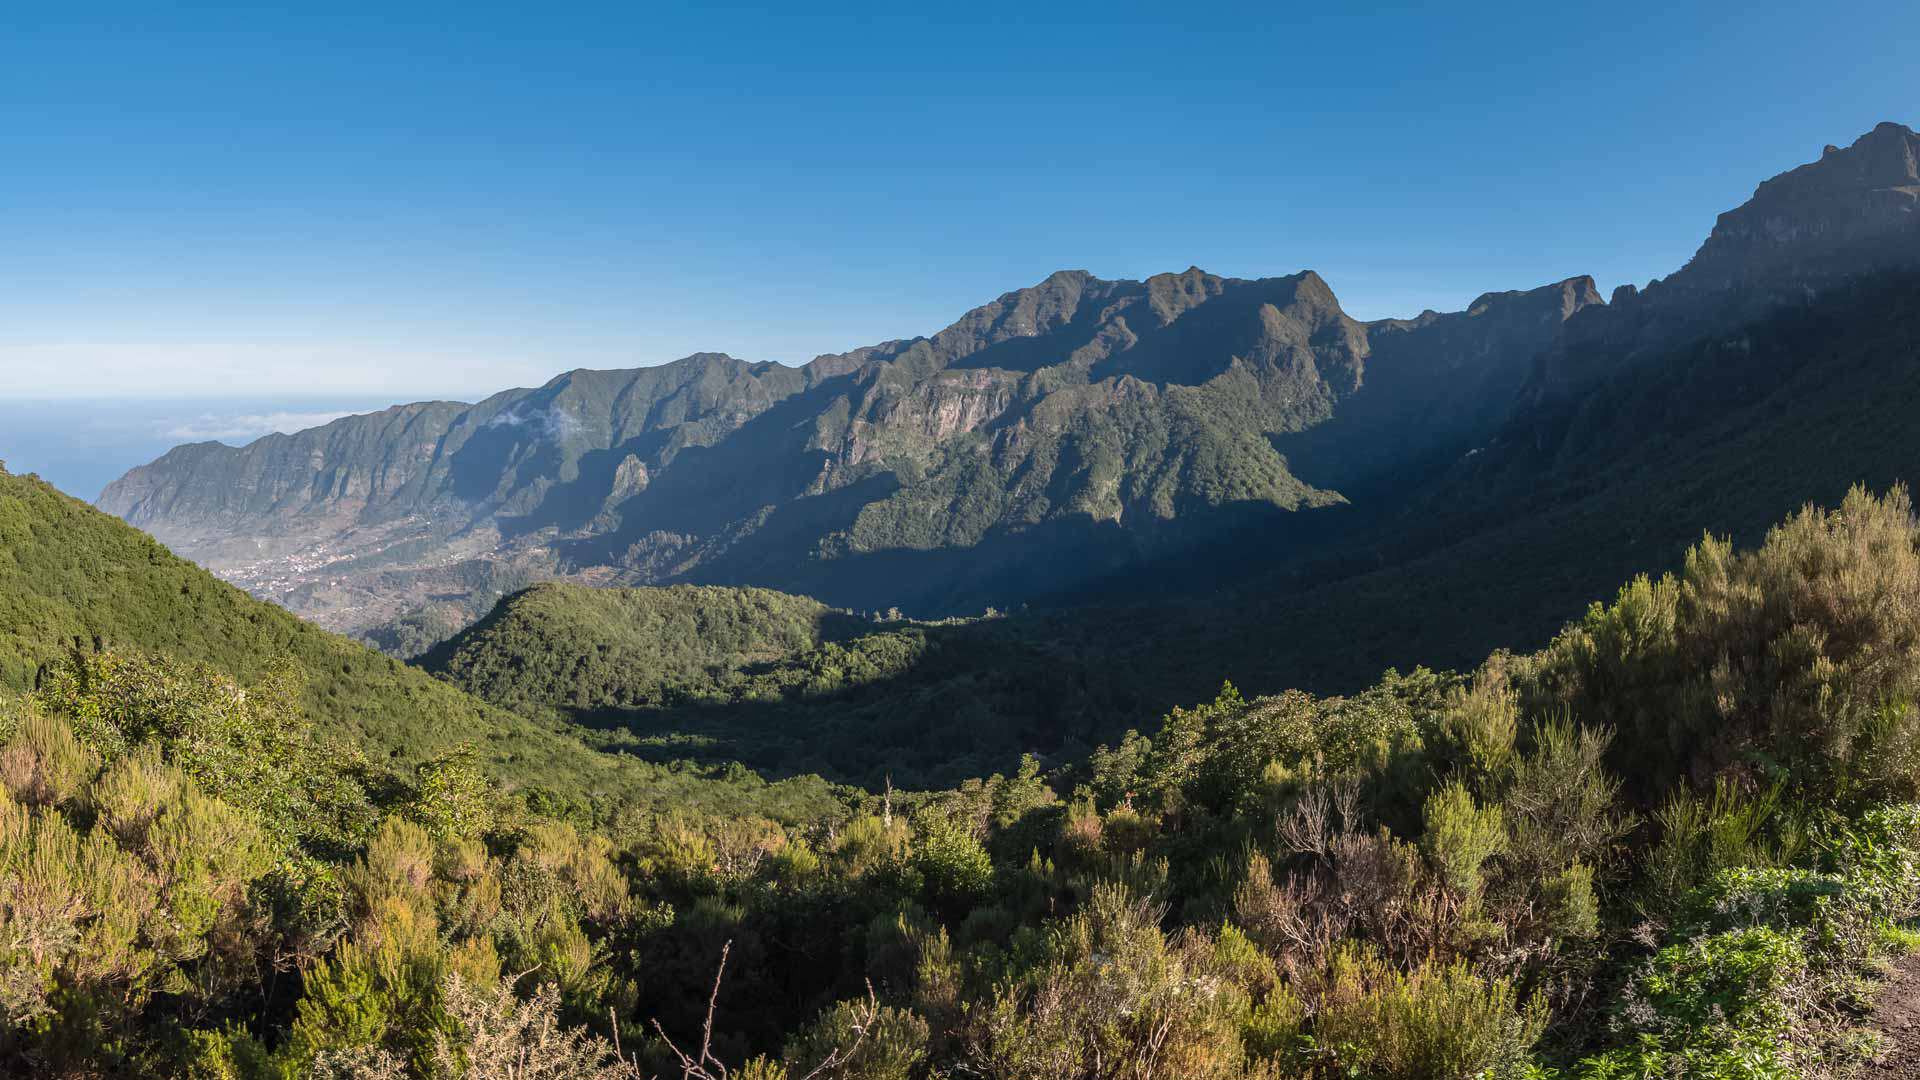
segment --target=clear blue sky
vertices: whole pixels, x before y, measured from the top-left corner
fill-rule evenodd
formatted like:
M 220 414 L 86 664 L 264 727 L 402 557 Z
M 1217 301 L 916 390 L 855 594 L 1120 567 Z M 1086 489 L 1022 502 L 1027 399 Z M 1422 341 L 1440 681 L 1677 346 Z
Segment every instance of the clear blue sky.
M 1605 288 L 1670 272 L 1756 183 L 1886 119 L 1920 122 L 1920 7 L 1908 0 L 1868 4 L 1549 4 L 1508 5 L 1168 4 L 874 5 L 806 15 L 798 5 L 322 4 L 298 16 L 251 4 L 13 4 L 0 11 L 0 396 L 475 396 L 572 367 L 652 364 L 704 348 L 781 361 L 937 329 L 966 308 L 1067 266 L 1132 278 L 1191 265 L 1240 277 L 1318 269 L 1362 318 L 1461 306 L 1477 293 L 1592 272 Z

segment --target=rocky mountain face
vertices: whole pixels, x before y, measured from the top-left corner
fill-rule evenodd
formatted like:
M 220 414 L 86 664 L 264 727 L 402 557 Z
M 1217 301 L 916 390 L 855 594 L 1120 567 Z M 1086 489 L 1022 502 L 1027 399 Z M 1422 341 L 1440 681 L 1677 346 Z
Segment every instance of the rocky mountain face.
M 1920 256 L 1920 135 L 1902 125 L 1883 122 L 1844 149 L 1828 145 L 1820 158 L 1761 183 L 1747 203 L 1720 215 L 1707 239 L 1682 269 L 1641 289 L 1621 285 L 1605 310 L 1569 320 L 1564 335 L 1542 356 L 1525 394 L 1528 403 L 1568 396 L 1678 342 L 1758 318 L 1779 305 L 1804 304 L 1816 294 L 1866 274 L 1912 265 Z
M 1571 311 L 1596 300 L 1590 281 L 1483 298 L 1468 312 L 1369 325 L 1350 318 L 1317 274 L 1245 282 L 1190 270 L 1135 282 L 1065 271 L 971 311 L 939 334 L 819 358 L 799 369 L 705 353 L 650 369 L 568 372 L 539 389 L 507 391 L 477 404 L 413 403 L 233 449 L 213 442 L 183 446 L 112 484 L 100 505 L 237 581 L 341 629 L 363 629 L 433 596 L 468 594 L 497 577 L 581 576 L 590 581 L 763 581 L 846 604 L 972 611 L 1201 538 L 1229 523 L 1342 502 L 1342 495 L 1291 468 L 1284 439 L 1325 426 L 1352 402 L 1367 405 L 1307 451 L 1336 479 L 1478 429 L 1517 388 L 1527 361 Z
M 628 585 L 679 581 L 773 586 L 848 606 L 937 614 L 1020 602 L 1227 542 L 1275 557 L 1312 553 L 1359 504 L 1374 513 L 1417 504 L 1420 490 L 1484 445 L 1519 446 L 1528 423 L 1685 339 L 1745 321 L 1920 253 L 1915 134 L 1890 123 L 1770 182 L 1719 221 L 1693 261 L 1667 279 L 1604 302 L 1588 277 L 1480 297 L 1466 311 L 1364 323 L 1351 319 L 1317 274 L 1242 281 L 1191 270 L 1138 281 L 1109 281 L 1071 270 L 978 307 L 935 335 L 824 356 L 798 368 L 704 353 L 651 369 L 567 372 L 540 389 L 507 391 L 477 404 L 413 404 L 239 447 L 183 446 L 110 486 L 100 504 L 224 575 L 338 629 L 365 629 L 426 603 L 478 611 L 494 592 L 543 576 Z

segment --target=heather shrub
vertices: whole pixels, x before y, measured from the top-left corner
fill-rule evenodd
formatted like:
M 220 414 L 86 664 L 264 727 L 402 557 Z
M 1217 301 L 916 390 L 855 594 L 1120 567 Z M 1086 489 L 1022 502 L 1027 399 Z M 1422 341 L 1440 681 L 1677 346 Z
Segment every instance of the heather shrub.
M 66 722 L 79 742 L 100 761 L 110 763 L 143 748 L 193 781 L 199 789 L 255 819 L 280 843 L 303 842 L 335 852 L 351 848 L 371 829 L 375 816 L 359 776 L 364 767 L 356 752 L 315 743 L 299 706 L 300 680 L 290 663 L 271 663 L 262 677 L 246 688 L 216 672 L 159 658 L 99 653 L 79 656 L 57 669 L 33 697 L 38 711 Z
M 523 1001 L 510 982 L 474 983 L 455 973 L 447 975 L 439 993 L 449 1024 L 435 1030 L 429 1075 L 457 1080 L 639 1080 L 641 1073 L 633 1063 L 618 1058 L 610 1042 L 582 1028 L 568 1026 L 561 1021 L 559 991 L 550 984 L 540 985 Z
M 425 828 L 435 838 L 469 838 L 483 835 L 492 829 L 496 813 L 492 784 L 478 763 L 476 749 L 470 744 L 464 744 L 417 766 L 412 794 L 404 809 L 406 814 Z
M 1529 750 L 1514 757 L 1499 798 L 1512 836 L 1505 854 L 1519 879 L 1542 882 L 1575 866 L 1598 867 L 1612 861 L 1615 845 L 1635 827 L 1635 816 L 1620 806 L 1621 783 L 1606 767 L 1606 755 L 1614 737 L 1609 730 L 1579 727 L 1563 717 L 1542 722 L 1532 728 Z
M 1481 782 L 1505 773 L 1514 755 L 1520 722 L 1519 702 L 1499 665 L 1490 664 L 1471 683 L 1454 689 L 1449 695 L 1438 725 L 1448 751 L 1466 775 Z
M 1482 885 L 1481 867 L 1493 856 L 1505 850 L 1507 839 L 1505 823 L 1500 806 L 1478 806 L 1464 786 L 1457 782 L 1444 786 L 1429 796 L 1424 810 L 1425 826 L 1421 847 L 1442 881 L 1468 902 L 1478 899 Z
M 922 876 L 929 899 L 936 904 L 959 907 L 984 897 L 991 887 L 994 869 L 987 851 L 965 825 L 938 811 L 920 814 L 915 821 L 916 834 L 911 853 L 912 866 Z
M 1434 1077 L 1523 1077 L 1530 1050 L 1543 1031 L 1547 1018 L 1546 1003 L 1537 997 L 1523 998 L 1510 980 L 1481 978 L 1463 963 L 1423 964 L 1403 973 L 1366 950 L 1350 947 L 1337 951 L 1315 994 L 1311 1046 L 1315 1075 L 1334 1076 L 1362 1075 L 1387 1080 L 1423 1080 Z
M 0 751 L 0 782 L 17 802 L 32 806 L 60 805 L 74 800 L 97 767 L 96 758 L 74 735 L 68 724 L 27 703 L 18 707 L 12 729 Z
M 1234 1075 L 1241 1061 L 1240 1029 L 1249 1005 L 1246 993 L 1214 968 L 1209 944 L 1190 932 L 1171 942 L 1160 932 L 1160 911 L 1122 886 L 1098 886 L 1084 911 L 1051 928 L 1043 961 L 1037 968 L 999 987 L 969 1020 L 968 1066 L 983 1076 L 1010 1078 L 1146 1077 L 1175 1076 L 1202 1078 Z
M 1920 697 L 1920 557 L 1908 492 L 1898 486 L 1881 498 L 1855 487 L 1836 511 L 1805 509 L 1772 530 L 1756 550 L 1737 552 L 1724 540 L 1707 537 L 1691 550 L 1681 575 L 1635 581 L 1556 640 L 1531 678 L 1527 697 L 1537 710 L 1563 705 L 1582 723 L 1621 731 L 1622 772 L 1653 792 L 1682 777 L 1699 784 L 1730 768 L 1764 774 L 1809 797 L 1843 797 L 1855 803 L 1911 797 L 1920 773 L 1920 718 L 1910 704 Z
M 187 1013 L 217 1003 L 247 957 L 251 891 L 273 868 L 272 844 L 249 816 L 206 794 L 186 775 L 146 751 L 120 760 L 98 775 L 64 721 L 29 710 L 7 744 L 12 772 L 0 794 L 0 1003 L 6 1022 L 0 1048 L 55 1070 L 124 1058 L 133 1049 L 113 1034 L 127 1029 L 156 1002 L 167 999 Z
M 1716 782 L 1710 795 L 1701 796 L 1684 787 L 1675 788 L 1652 816 L 1661 836 L 1657 846 L 1646 855 L 1643 870 L 1643 908 L 1659 916 L 1673 911 L 1694 888 L 1721 870 L 1747 866 L 1776 867 L 1788 865 L 1805 845 L 1806 837 L 1793 822 L 1776 820 L 1782 789 L 1777 786 L 1751 796 L 1724 779 Z
M 928 1022 L 910 1011 L 885 1006 L 870 1008 L 866 1002 L 843 1001 L 832 1006 L 787 1043 L 782 1061 L 791 1077 L 814 1075 L 826 1080 L 909 1080 L 916 1075 L 928 1056 Z
M 834 840 L 829 861 L 838 873 L 854 878 L 860 878 L 881 867 L 904 858 L 911 842 L 911 829 L 903 817 L 888 816 L 884 817 L 869 814 L 857 816 L 848 821 Z

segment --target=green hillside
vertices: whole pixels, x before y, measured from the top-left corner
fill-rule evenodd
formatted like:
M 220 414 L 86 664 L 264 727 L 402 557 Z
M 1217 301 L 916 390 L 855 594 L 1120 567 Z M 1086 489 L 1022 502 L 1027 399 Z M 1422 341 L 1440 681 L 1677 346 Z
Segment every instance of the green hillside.
M 699 771 L 670 770 L 627 757 L 597 753 L 555 725 L 544 726 L 483 703 L 458 689 L 336 634 L 324 632 L 215 578 L 136 530 L 59 492 L 36 478 L 0 473 L 0 687 L 23 691 L 73 653 L 107 650 L 153 654 L 209 666 L 248 684 L 262 677 L 277 659 L 289 658 L 305 683 L 299 700 L 319 735 L 359 748 L 371 758 L 404 769 L 473 742 L 500 778 L 561 805 L 604 812 L 627 803 L 650 805 L 715 801 L 797 817 L 815 818 L 837 803 L 824 783 L 806 778 L 768 789 L 704 784 Z
M 602 589 L 548 583 L 505 598 L 492 614 L 421 660 L 426 669 L 490 703 L 530 716 L 571 723 L 593 745 L 666 761 L 689 758 L 713 765 L 736 762 L 783 775 L 818 773 L 877 789 L 888 780 L 907 788 L 934 788 L 1017 767 L 1024 752 L 1072 758 L 1181 699 L 1172 684 L 1147 687 L 1129 673 L 1107 671 L 1103 643 L 1062 633 L 1051 620 L 1019 618 L 880 623 L 832 611 L 809 599 L 764 590 L 709 587 Z
M 731 590 L 530 590 L 460 637 L 432 668 L 485 700 L 593 728 L 595 744 L 663 760 L 742 761 L 757 768 L 932 787 L 1015 767 L 1024 751 L 1065 760 L 1229 679 L 1252 692 L 1350 692 L 1390 667 L 1466 667 L 1496 648 L 1534 649 L 1632 573 L 1674 569 L 1704 530 L 1750 543 L 1809 499 L 1831 505 L 1860 481 L 1880 489 L 1920 475 L 1920 445 L 1909 436 L 1920 390 L 1920 277 L 1876 274 L 1728 332 L 1668 346 L 1564 405 L 1532 409 L 1484 450 L 1439 472 L 1422 501 L 1406 512 L 1362 523 L 1311 563 L 1278 563 L 1221 591 L 1179 591 L 1181 565 L 1126 576 L 1137 602 L 968 622 L 863 624 L 803 648 L 718 659 L 740 642 Z M 712 651 L 685 651 L 669 684 L 658 671 L 681 646 L 667 640 L 699 624 L 716 629 Z M 1225 565 L 1259 565 L 1256 556 L 1237 552 Z M 791 644 L 800 634 L 768 631 Z
M 740 821 L 721 811 L 605 822 L 588 831 L 525 813 L 455 766 L 394 789 L 316 760 L 283 696 L 174 666 L 95 662 L 0 710 L 0 1074 L 60 1077 L 421 1080 L 534 1075 L 622 1080 L 656 1076 L 1087 1079 L 1120 1075 L 1099 1062 L 1148 1062 L 1154 1075 L 1213 1080 L 1850 1076 L 1874 1045 L 1861 1015 L 1887 966 L 1920 940 L 1920 532 L 1904 489 L 1793 515 L 1752 551 L 1704 541 L 1677 575 L 1635 579 L 1533 654 L 1494 653 L 1470 675 L 1389 675 L 1353 696 L 1221 694 L 1054 771 L 1032 765 L 815 824 Z M 711 1068 L 687 1071 L 673 1046 L 698 1046 Z
M 688 696 L 711 696 L 714 688 L 738 679 L 747 666 L 777 661 L 819 643 L 832 621 L 856 622 L 815 601 L 766 589 L 684 586 L 642 589 L 602 589 L 548 582 L 504 599 L 490 616 L 428 654 L 421 662 L 479 697 L 503 707 L 652 705 Z

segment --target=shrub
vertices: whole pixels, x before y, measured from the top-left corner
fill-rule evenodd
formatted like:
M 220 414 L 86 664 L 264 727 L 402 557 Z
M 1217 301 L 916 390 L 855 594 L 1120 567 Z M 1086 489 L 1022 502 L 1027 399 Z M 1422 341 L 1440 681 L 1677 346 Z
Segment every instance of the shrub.
M 1543 881 L 1580 863 L 1592 869 L 1608 863 L 1616 843 L 1634 829 L 1635 817 L 1619 807 L 1620 782 L 1608 772 L 1604 761 L 1614 738 L 1610 730 L 1580 727 L 1562 716 L 1533 726 L 1529 751 L 1514 758 L 1502 798 L 1512 838 L 1507 854 L 1521 880 L 1531 883 Z
M 882 1006 L 874 1009 L 865 1002 L 843 1001 L 829 1008 L 786 1045 L 782 1061 L 791 1077 L 817 1076 L 824 1080 L 910 1080 L 927 1057 L 928 1023 L 910 1011 Z
M 1519 1078 L 1547 1021 L 1546 1002 L 1536 996 L 1522 1000 L 1510 979 L 1482 979 L 1463 963 L 1424 964 L 1403 975 L 1363 949 L 1351 947 L 1338 951 L 1319 991 L 1311 1032 L 1313 1050 L 1325 1075 L 1362 1075 L 1383 1080 L 1424 1080 L 1435 1077 Z
M 1742 792 L 1724 777 L 1715 782 L 1712 795 L 1704 798 L 1683 787 L 1672 792 L 1653 817 L 1661 832 L 1660 844 L 1645 858 L 1643 907 L 1660 916 L 1673 911 L 1693 889 L 1720 870 L 1746 866 L 1785 866 L 1804 848 L 1807 839 L 1794 822 L 1775 820 L 1783 789 L 1779 785 L 1752 796 Z
M 1478 897 L 1482 885 L 1481 868 L 1488 859 L 1504 850 L 1507 837 L 1501 809 L 1497 806 L 1479 807 L 1462 784 L 1455 782 L 1444 786 L 1429 797 L 1424 808 L 1425 830 L 1422 839 L 1422 848 L 1444 882 L 1459 895 L 1470 901 Z
M 69 723 L 77 740 L 102 762 L 109 763 L 142 749 L 189 777 L 199 789 L 252 816 L 281 844 L 302 841 L 338 851 L 355 845 L 372 827 L 374 816 L 356 772 L 355 754 L 314 743 L 297 701 L 301 683 L 294 669 L 284 661 L 269 664 L 264 675 L 248 688 L 212 670 L 149 657 L 100 653 L 74 657 L 34 695 L 38 710 Z
M 97 766 L 95 756 L 76 738 L 67 724 L 30 705 L 22 706 L 5 745 L 0 747 L 0 782 L 14 799 L 31 806 L 59 805 L 74 800 Z
M 1785 931 L 1814 924 L 1825 904 L 1847 892 L 1848 883 L 1843 877 L 1797 868 L 1761 867 L 1737 867 L 1717 871 L 1685 901 L 1680 914 L 1687 929 L 1712 932 L 1747 927 L 1765 927 Z
M 1213 968 L 1210 944 L 1191 936 L 1170 944 L 1159 930 L 1160 911 L 1119 885 L 1097 886 L 1086 910 L 1052 928 L 1041 967 L 1003 986 L 971 1018 L 966 1054 L 969 1067 L 990 1078 L 1075 1078 L 1094 1075 L 1130 1078 L 1176 1076 L 1200 1079 L 1236 1074 L 1242 1057 L 1239 1033 L 1249 1005 L 1245 992 Z
M 83 781 L 78 764 L 88 759 L 62 721 L 31 714 L 14 732 L 11 761 L 20 768 L 0 792 L 0 1009 L 16 1050 L 54 1071 L 117 1060 L 133 1050 L 122 1034 L 163 994 L 186 1010 L 207 1008 L 222 993 L 223 973 L 249 959 L 248 902 L 251 889 L 272 867 L 271 847 L 253 818 L 205 794 L 180 771 L 143 752 Z M 40 801 L 31 804 L 15 801 L 15 781 L 23 794 Z
M 963 905 L 986 895 L 992 884 L 994 869 L 987 851 L 965 826 L 938 812 L 923 815 L 916 823 L 918 831 L 913 847 L 912 865 L 922 875 L 930 900 L 943 905 Z
M 832 852 L 832 860 L 841 872 L 851 877 L 862 877 L 884 864 L 896 861 L 904 857 L 910 845 L 911 831 L 906 822 L 898 817 L 883 818 L 875 815 L 860 815 L 848 821 L 835 840 Z
M 469 743 L 417 766 L 413 795 L 405 811 L 437 838 L 469 838 L 483 835 L 492 829 L 495 817 L 495 797 L 490 780 L 479 765 L 475 748 Z
M 430 1075 L 458 1080 L 490 1080 L 495 1077 L 516 1080 L 639 1080 L 640 1072 L 632 1063 L 619 1060 L 609 1042 L 581 1028 L 564 1026 L 559 1019 L 560 998 L 558 989 L 549 983 L 536 987 L 529 1000 L 518 999 L 509 981 L 477 986 L 456 973 L 446 976 L 439 995 L 451 1025 L 434 1032 Z
M 1682 575 L 1630 582 L 1611 606 L 1594 605 L 1584 620 L 1558 638 L 1528 682 L 1527 698 L 1538 711 L 1564 705 L 1582 722 L 1624 732 L 1622 771 L 1655 792 L 1684 777 L 1698 782 L 1731 768 L 1777 776 L 1814 800 L 1843 798 L 1854 805 L 1913 795 L 1920 773 L 1920 715 L 1908 704 L 1920 699 L 1920 559 L 1911 504 L 1905 488 L 1897 486 L 1880 499 L 1857 487 L 1830 513 L 1809 507 L 1772 529 L 1759 549 L 1737 553 L 1725 539 L 1705 538 L 1689 552 Z
M 1794 1061 L 1795 1041 L 1789 992 L 1805 973 L 1807 958 L 1797 941 L 1763 926 L 1700 937 L 1663 948 L 1650 960 L 1625 993 L 1618 1022 L 1633 1042 L 1577 1064 L 1572 1073 L 1581 1080 L 1608 1080 L 1627 1076 L 1677 1075 L 1748 1080 L 1784 1080 L 1804 1074 Z

